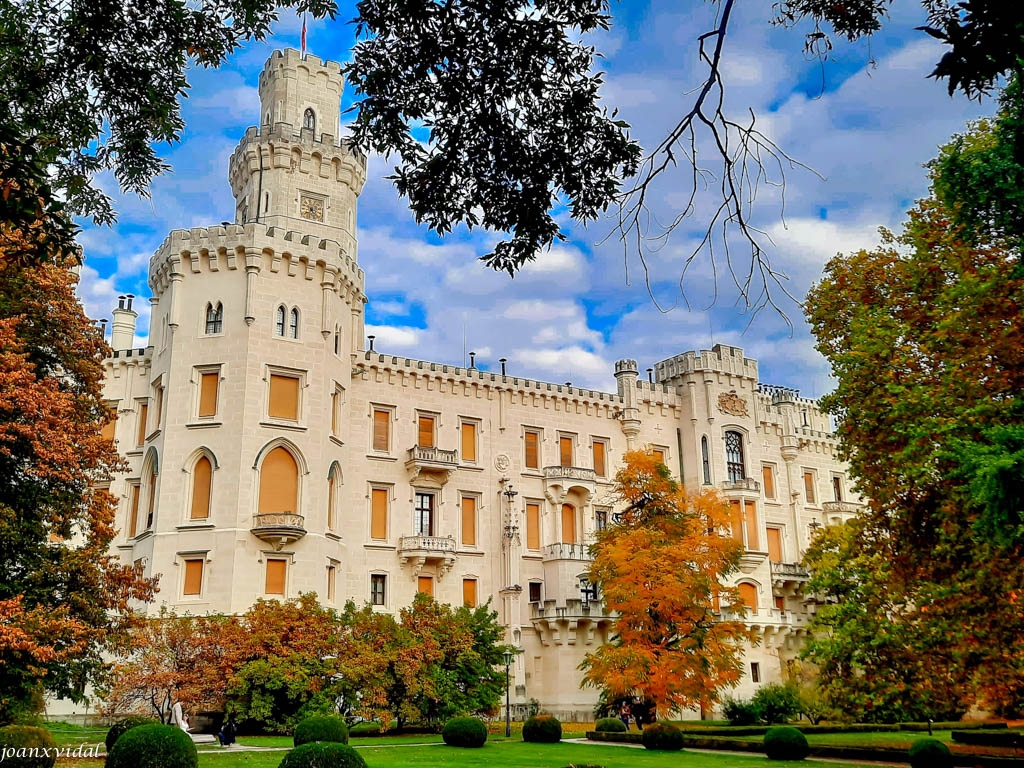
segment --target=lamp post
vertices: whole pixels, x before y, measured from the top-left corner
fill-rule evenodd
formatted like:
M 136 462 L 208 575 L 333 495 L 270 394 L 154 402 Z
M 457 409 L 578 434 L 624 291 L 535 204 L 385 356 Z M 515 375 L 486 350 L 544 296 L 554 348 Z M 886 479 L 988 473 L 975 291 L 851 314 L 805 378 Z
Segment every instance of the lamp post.
M 510 694 L 510 668 L 515 656 L 512 650 L 506 650 L 504 653 L 504 658 L 506 674 L 506 725 L 505 734 L 506 738 L 511 738 Z

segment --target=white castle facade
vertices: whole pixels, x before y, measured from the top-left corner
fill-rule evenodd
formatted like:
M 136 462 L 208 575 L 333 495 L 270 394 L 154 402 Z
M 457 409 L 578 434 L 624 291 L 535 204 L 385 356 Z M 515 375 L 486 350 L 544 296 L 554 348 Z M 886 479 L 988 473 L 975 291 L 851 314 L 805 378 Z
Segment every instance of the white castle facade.
M 598 693 L 579 687 L 581 657 L 609 638 L 611 621 L 585 579 L 594 532 L 614 518 L 612 479 L 627 449 L 653 448 L 685 485 L 719 488 L 731 504 L 734 534 L 745 546 L 738 582 L 761 642 L 748 650 L 740 695 L 749 696 L 758 684 L 778 680 L 798 652 L 810 609 L 800 591 L 807 574 L 798 564 L 815 527 L 846 519 L 859 508 L 826 417 L 797 391 L 761 385 L 756 362 L 729 345 L 680 354 L 656 364 L 650 381 L 641 378 L 634 360 L 616 362 L 617 392 L 606 393 L 377 353 L 364 345 L 364 275 L 357 262 L 356 210 L 367 161 L 339 138 L 340 72 L 338 65 L 289 50 L 272 54 L 260 78 L 261 127 L 249 129 L 231 157 L 229 179 L 237 202 L 236 223 L 171 232 L 150 261 L 151 323 L 149 347 L 132 349 L 136 317 L 129 297 L 115 310 L 104 394 L 118 412 L 110 431 L 131 469 L 111 484 L 119 503 L 117 553 L 161 580 L 157 600 L 181 613 L 243 612 L 258 598 L 288 599 L 313 590 L 326 605 L 340 607 L 349 599 L 395 613 L 422 591 L 450 604 L 493 602 L 510 642 L 521 650 L 513 666 L 515 705 L 538 699 L 546 710 L 568 718 L 589 719 Z

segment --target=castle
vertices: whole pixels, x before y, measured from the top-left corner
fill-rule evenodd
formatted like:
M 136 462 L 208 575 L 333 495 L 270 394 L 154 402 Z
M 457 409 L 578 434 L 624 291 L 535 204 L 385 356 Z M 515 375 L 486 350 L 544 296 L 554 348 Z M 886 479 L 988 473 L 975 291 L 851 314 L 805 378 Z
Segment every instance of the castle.
M 149 262 L 152 312 L 148 347 L 133 348 L 136 314 L 129 296 L 113 311 L 112 355 L 106 362 L 105 396 L 118 413 L 108 432 L 131 467 L 110 486 L 119 501 L 117 553 L 161 580 L 157 600 L 183 613 L 243 612 L 259 597 L 286 599 L 313 590 L 326 605 L 340 607 L 349 599 L 394 613 L 422 591 L 450 604 L 493 602 L 510 642 L 520 650 L 513 665 L 513 701 L 520 710 L 531 698 L 562 718 L 590 719 L 597 692 L 579 688 L 582 655 L 609 639 L 611 620 L 585 576 L 593 534 L 614 518 L 612 479 L 626 450 L 650 447 L 685 485 L 719 488 L 731 505 L 733 535 L 745 545 L 741 571 L 735 576 L 761 643 L 747 650 L 741 696 L 780 677 L 800 647 L 810 610 L 800 590 L 808 575 L 798 564 L 815 527 L 845 520 L 859 509 L 826 416 L 798 391 L 761 384 L 756 362 L 729 345 L 680 354 L 656 364 L 646 381 L 632 359 L 615 363 L 616 392 L 608 393 L 525 379 L 496 372 L 383 355 L 364 345 L 364 275 L 357 261 L 356 203 L 366 176 L 366 158 L 338 136 L 342 76 L 338 65 L 289 50 L 273 52 L 259 79 L 261 126 L 248 129 L 230 159 L 229 179 L 236 201 L 235 223 L 171 232 Z

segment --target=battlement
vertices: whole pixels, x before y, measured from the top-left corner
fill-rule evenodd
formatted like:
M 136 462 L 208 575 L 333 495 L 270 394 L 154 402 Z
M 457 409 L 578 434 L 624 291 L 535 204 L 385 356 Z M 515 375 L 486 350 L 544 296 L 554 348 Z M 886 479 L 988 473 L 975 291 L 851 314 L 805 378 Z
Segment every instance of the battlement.
M 777 385 L 759 384 L 757 390 L 766 404 L 776 406 L 787 404 L 807 406 L 820 411 L 818 400 L 813 398 L 801 397 L 799 389 L 791 388 Z
M 711 350 L 690 351 L 656 363 L 654 367 L 657 380 L 663 383 L 677 377 L 700 372 L 715 372 L 749 379 L 756 382 L 758 378 L 757 360 L 745 357 L 741 348 L 716 343 Z
M 622 359 L 615 362 L 615 375 L 617 376 L 621 374 L 630 374 L 628 373 L 638 374 L 638 366 L 636 360 L 628 359 Z
M 282 69 L 289 70 L 297 70 L 301 67 L 307 69 L 321 69 L 334 76 L 341 77 L 341 64 L 330 60 L 322 60 L 315 55 L 308 53 L 303 56 L 299 51 L 293 48 L 275 49 L 268 59 L 259 77 L 259 83 L 261 87 L 270 79 L 274 72 Z

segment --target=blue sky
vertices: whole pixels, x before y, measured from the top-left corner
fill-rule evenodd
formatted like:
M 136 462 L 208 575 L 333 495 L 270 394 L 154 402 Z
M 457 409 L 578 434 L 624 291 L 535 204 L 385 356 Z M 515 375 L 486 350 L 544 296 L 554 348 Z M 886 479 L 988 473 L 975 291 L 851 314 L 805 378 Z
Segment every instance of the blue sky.
M 616 246 L 610 220 L 582 228 L 565 219 L 566 242 L 546 253 L 513 280 L 484 268 L 476 259 L 491 249 L 496 235 L 459 230 L 442 240 L 418 226 L 385 177 L 391 168 L 384 158 L 373 157 L 359 207 L 359 261 L 366 272 L 368 332 L 377 335 L 376 348 L 392 354 L 462 364 L 464 349 L 476 351 L 479 366 L 493 368 L 506 356 L 511 374 L 613 390 L 612 363 L 623 356 L 637 359 L 642 370 L 667 357 L 716 342 L 734 344 L 759 361 L 762 381 L 795 387 L 813 397 L 831 388 L 827 364 L 815 350 L 799 304 L 781 302 L 795 329 L 769 310 L 751 320 L 736 303 L 736 290 L 720 278 L 717 305 L 706 310 L 713 288 L 709 263 L 699 260 L 687 275 L 688 311 L 678 290 L 679 271 L 702 222 L 689 221 L 650 262 L 650 281 L 663 313 L 649 296 L 639 263 Z M 793 157 L 820 173 L 788 171 L 784 223 L 777 192 L 760 196 L 753 219 L 772 238 L 772 262 L 789 276 L 788 291 L 800 300 L 834 254 L 877 245 L 879 226 L 898 228 L 906 208 L 928 190 L 923 164 L 949 135 L 994 107 L 947 96 L 944 84 L 925 79 L 941 52 L 933 42 L 912 28 L 923 21 L 918 3 L 896 3 L 890 25 L 869 43 L 836 42 L 834 58 L 823 66 L 803 55 L 803 32 L 770 27 L 771 2 L 739 3 L 724 53 L 728 111 L 739 117 L 752 107 L 763 130 Z M 163 150 L 174 171 L 154 182 L 150 201 L 119 193 L 109 176 L 98 181 L 115 198 L 120 220 L 112 229 L 82 223 L 86 260 L 80 293 L 91 316 L 106 317 L 120 293 L 148 296 L 145 271 L 151 254 L 171 229 L 201 226 L 232 219 L 234 206 L 227 181 L 227 161 L 244 129 L 258 120 L 257 77 L 271 49 L 299 46 L 300 19 L 282 17 L 269 40 L 240 49 L 220 71 L 195 70 L 183 112 L 187 125 L 182 142 Z M 604 98 L 631 126 L 644 147 L 654 146 L 693 98 L 687 95 L 700 81 L 695 36 L 710 28 L 713 5 L 702 0 L 615 2 L 613 30 L 589 38 L 606 56 Z M 323 58 L 346 61 L 353 41 L 352 6 L 342 2 L 337 21 L 311 21 L 307 49 Z M 669 176 L 655 188 L 652 208 L 664 218 L 684 197 L 681 178 Z M 147 304 L 141 301 L 140 344 L 148 328 Z M 710 195 L 697 205 L 701 212 L 715 200 Z

